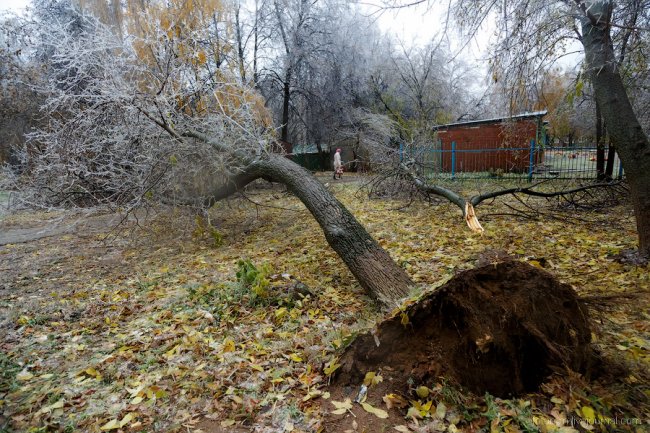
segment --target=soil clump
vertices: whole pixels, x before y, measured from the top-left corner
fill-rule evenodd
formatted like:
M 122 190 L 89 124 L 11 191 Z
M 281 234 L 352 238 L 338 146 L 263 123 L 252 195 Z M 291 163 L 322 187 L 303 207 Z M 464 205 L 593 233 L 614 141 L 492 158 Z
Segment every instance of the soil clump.
M 339 371 L 332 384 L 332 397 L 355 399 L 367 371 L 383 376 L 383 382 L 368 391 L 369 402 L 382 407 L 381 397 L 386 393 L 399 392 L 407 399 L 418 399 L 413 392 L 414 386 L 432 384 L 442 376 L 477 394 L 489 393 L 496 396 L 505 397 L 535 391 L 552 372 L 569 370 L 585 372 L 592 357 L 590 324 L 587 310 L 571 286 L 562 283 L 550 274 L 526 263 L 512 260 L 488 265 L 459 273 L 441 287 L 424 295 L 418 300 L 396 311 L 373 330 L 356 338 L 341 356 Z

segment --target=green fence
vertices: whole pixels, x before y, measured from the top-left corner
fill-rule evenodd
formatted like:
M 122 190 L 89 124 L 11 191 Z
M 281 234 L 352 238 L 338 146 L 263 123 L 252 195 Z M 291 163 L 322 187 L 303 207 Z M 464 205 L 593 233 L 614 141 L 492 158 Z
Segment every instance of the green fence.
M 461 178 L 502 178 L 507 179 L 527 177 L 529 180 L 549 178 L 568 179 L 597 179 L 597 170 L 596 163 L 597 151 L 595 147 L 561 147 L 537 146 L 533 139 L 528 147 L 459 149 L 455 142 L 451 144 L 451 149 L 441 149 L 439 143 L 429 146 L 400 146 L 400 157 L 414 159 L 427 177 L 452 179 Z M 624 173 L 620 160 L 616 154 L 610 164 L 613 164 L 613 177 L 622 178 Z M 604 152 L 607 157 L 609 149 L 605 148 Z

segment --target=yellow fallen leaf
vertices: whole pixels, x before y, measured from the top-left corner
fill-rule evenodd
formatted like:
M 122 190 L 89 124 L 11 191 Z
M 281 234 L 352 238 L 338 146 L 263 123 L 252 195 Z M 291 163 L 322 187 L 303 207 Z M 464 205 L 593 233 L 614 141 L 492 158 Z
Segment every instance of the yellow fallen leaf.
M 52 404 L 41 409 L 40 413 L 47 413 L 53 411 L 53 410 L 63 408 L 64 404 L 64 400 L 62 399 Z
M 119 427 L 121 428 L 128 424 L 133 420 L 134 416 L 132 413 L 127 413 L 129 414 L 125 415 L 119 423 Z
M 446 406 L 443 402 L 439 402 L 436 408 L 436 411 L 435 416 L 440 419 L 444 419 L 446 414 L 446 410 L 447 410 Z
M 375 385 L 383 381 L 383 377 L 381 375 L 377 375 L 375 372 L 367 372 L 365 376 L 363 383 L 365 385 L 368 387 Z
M 423 417 L 420 410 L 419 410 L 415 407 L 411 406 L 408 410 L 406 416 L 406 417 L 410 418 L 414 420 L 417 419 L 422 419 Z
M 232 419 L 226 419 L 228 420 L 221 421 L 220 425 L 223 427 L 228 427 L 234 425 L 236 421 Z
M 318 390 L 313 390 L 309 392 L 308 393 L 305 397 L 303 397 L 302 401 L 305 402 L 318 397 L 322 395 L 322 391 Z
M 411 433 L 411 431 L 407 426 L 403 425 L 397 425 L 399 426 L 394 426 L 393 429 L 401 433 Z
M 416 419 L 421 419 L 429 415 L 432 404 L 432 400 L 429 400 L 424 404 L 419 401 L 411 401 L 412 406 L 408 410 L 407 416 Z
M 352 403 L 350 399 L 346 399 L 345 401 L 341 402 L 332 400 L 331 403 L 337 408 L 333 411 L 331 413 L 339 415 L 344 414 L 344 413 L 352 408 Z
M 326 365 L 323 371 L 327 376 L 331 375 L 341 366 L 338 362 L 338 358 L 334 358 L 328 363 Z
M 222 352 L 226 353 L 235 351 L 235 344 L 234 340 L 230 338 L 226 338 L 223 343 L 223 345 Z
M 16 379 L 19 381 L 27 381 L 33 378 L 34 376 L 33 374 L 25 370 L 22 371 L 16 375 Z
M 296 353 L 292 353 L 289 357 L 292 361 L 297 362 L 301 362 L 303 361 L 301 357 Z
M 561 399 L 557 397 L 553 396 L 551 399 L 551 402 L 555 404 L 562 405 L 564 404 L 564 401 Z
M 108 422 L 101 427 L 100 426 L 100 430 L 106 431 L 111 430 L 117 429 L 121 428 L 119 423 L 118 420 L 114 419 Z
M 94 368 L 92 367 L 90 367 L 84 370 L 84 372 L 89 376 L 97 378 L 101 378 L 101 374 Z
M 402 408 L 408 406 L 408 401 L 401 396 L 397 394 L 391 394 L 393 393 L 383 396 L 382 399 L 389 410 L 393 407 Z
M 383 419 L 388 418 L 388 413 L 385 411 L 381 409 L 374 407 L 368 403 L 362 401 L 361 405 L 363 409 L 370 413 L 371 413 L 378 417 Z
M 596 418 L 594 409 L 588 406 L 583 406 L 581 409 L 582 414 L 587 421 L 591 424 L 593 424 Z
M 368 387 L 371 385 L 373 380 L 374 380 L 375 376 L 376 373 L 373 371 L 371 371 L 366 373 L 363 381 L 363 385 L 365 385 Z
M 163 389 L 155 385 L 149 387 L 146 391 L 147 398 L 152 399 L 156 398 L 157 399 L 165 397 L 168 394 Z
M 180 345 L 176 345 L 166 352 L 164 356 L 167 358 L 171 358 L 172 357 L 177 353 L 179 348 L 180 348 Z
M 288 312 L 287 308 L 283 307 L 281 307 L 275 311 L 275 318 L 279 320 L 280 320 L 285 317 L 288 313 Z

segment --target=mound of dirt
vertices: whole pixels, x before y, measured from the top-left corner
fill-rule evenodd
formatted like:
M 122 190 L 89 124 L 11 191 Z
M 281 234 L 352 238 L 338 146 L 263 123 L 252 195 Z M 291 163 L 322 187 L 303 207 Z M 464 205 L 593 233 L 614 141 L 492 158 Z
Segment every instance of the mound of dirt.
M 374 331 L 360 336 L 351 344 L 341 358 L 339 372 L 333 383 L 335 388 L 358 389 L 367 371 L 382 371 L 385 383 L 398 392 L 407 392 L 409 383 L 424 383 L 430 378 L 445 376 L 480 394 L 487 392 L 497 396 L 507 396 L 535 390 L 553 370 L 569 368 L 575 371 L 583 371 L 589 363 L 591 333 L 587 311 L 571 287 L 561 283 L 547 272 L 521 262 L 509 261 L 484 266 L 458 274 L 447 283 L 379 324 Z

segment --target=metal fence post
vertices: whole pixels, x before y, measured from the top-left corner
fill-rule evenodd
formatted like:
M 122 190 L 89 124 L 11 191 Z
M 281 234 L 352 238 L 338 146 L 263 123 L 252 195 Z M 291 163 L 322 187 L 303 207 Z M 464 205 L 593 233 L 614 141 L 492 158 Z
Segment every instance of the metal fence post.
M 451 176 L 453 180 L 455 178 L 456 162 L 456 142 L 452 140 L 451 147 Z
M 399 151 L 400 163 L 404 162 L 403 161 L 403 142 L 400 142 L 399 145 Z
M 619 180 L 623 178 L 623 168 L 622 163 L 619 156 L 619 165 L 618 178 Z M 618 154 L 615 154 L 615 158 L 616 156 Z
M 529 153 L 530 151 L 529 160 L 529 169 L 528 178 L 529 182 L 531 182 L 533 177 L 534 166 L 535 160 L 534 156 L 535 150 L 535 141 L 533 138 L 530 143 L 530 148 Z

